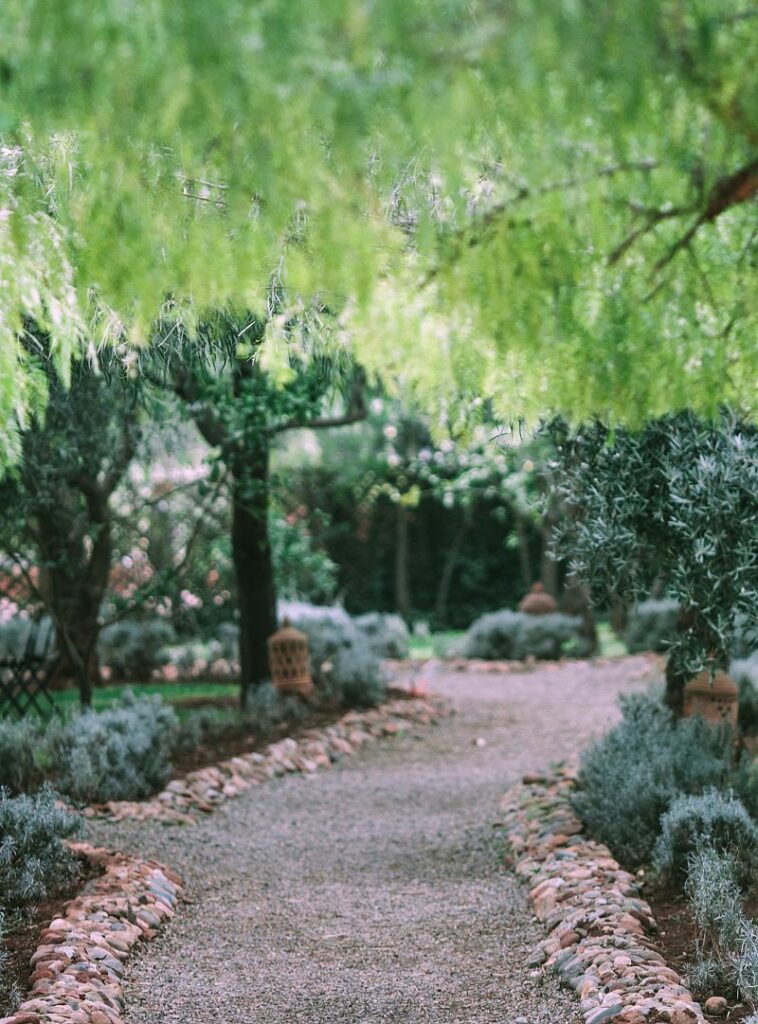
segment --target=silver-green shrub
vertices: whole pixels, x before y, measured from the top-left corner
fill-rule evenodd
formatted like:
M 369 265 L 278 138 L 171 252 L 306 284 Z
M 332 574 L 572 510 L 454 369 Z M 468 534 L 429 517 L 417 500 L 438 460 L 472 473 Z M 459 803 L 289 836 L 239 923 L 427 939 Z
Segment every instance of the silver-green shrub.
M 738 686 L 739 692 L 738 723 L 741 732 L 748 736 L 758 735 L 758 652 L 754 652 L 750 657 L 734 660 L 730 666 L 729 673 Z
M 49 758 L 56 788 L 74 800 L 84 803 L 139 799 L 151 795 L 161 789 L 170 776 L 171 756 L 178 734 L 178 720 L 174 711 L 159 698 L 144 697 L 138 698 L 127 692 L 119 704 L 100 712 L 90 710 L 79 713 L 62 725 L 50 728 L 48 735 Z
M 751 659 L 754 655 L 758 655 L 758 621 L 754 616 L 750 618 L 745 615 L 738 615 L 736 619 L 734 636 L 731 649 L 732 659 Z M 755 678 L 758 667 L 753 670 L 754 681 L 758 686 L 758 678 Z
M 0 718 L 0 786 L 15 794 L 31 791 L 40 780 L 40 772 L 37 762 L 37 752 L 42 742 L 43 726 L 37 719 L 28 717 L 18 720 Z
M 265 683 L 254 688 L 248 693 L 245 709 L 245 719 L 249 724 L 250 728 L 265 735 L 270 733 L 282 722 L 296 724 L 307 716 L 307 707 L 298 697 L 284 694 L 270 683 Z
M 472 624 L 462 642 L 460 650 L 463 657 L 491 660 L 523 660 L 529 657 L 545 660 L 556 660 L 567 654 L 581 656 L 589 653 L 586 642 L 580 635 L 581 619 L 557 613 L 542 615 L 532 615 L 505 609 L 482 616 Z
M 666 652 L 671 641 L 676 636 L 680 607 L 677 601 L 669 599 L 649 599 L 636 605 L 629 613 L 623 639 L 630 653 L 636 653 L 645 651 Z
M 710 962 L 716 965 L 722 976 L 718 991 L 729 991 L 754 1008 L 758 1003 L 758 925 L 746 917 L 743 908 L 743 894 L 738 880 L 741 870 L 734 856 L 706 845 L 690 855 L 685 889 L 699 930 L 698 949 L 700 962 Z
M 0 789 L 0 907 L 7 911 L 13 911 L 29 903 L 43 900 L 62 890 L 76 875 L 76 861 L 63 841 L 79 832 L 81 820 L 78 816 L 56 806 L 55 795 L 47 786 L 33 796 L 25 795 L 13 797 Z
M 320 695 L 344 707 L 370 707 L 380 702 L 386 694 L 386 683 L 381 674 L 378 655 L 370 647 L 365 636 L 357 627 L 353 619 L 342 608 L 313 606 L 298 602 L 288 602 L 280 608 L 280 618 L 287 617 L 291 623 L 308 636 L 313 680 Z
M 731 962 L 737 990 L 742 1000 L 754 1008 L 758 1005 L 758 923 L 745 919 L 740 934 L 738 947 L 733 955 Z
M 702 1000 L 707 998 L 717 992 L 722 994 L 731 989 L 733 983 L 727 966 L 713 956 L 707 955 L 696 955 L 695 959 L 687 965 L 685 973 L 685 983 L 696 998 Z
M 649 862 L 660 828 L 661 818 L 678 795 L 701 793 L 712 787 L 721 788 L 729 782 L 731 769 L 731 740 L 728 731 L 711 727 L 698 717 L 676 721 L 666 707 L 649 695 L 635 694 L 621 698 L 622 720 L 584 752 L 578 786 L 573 798 L 575 808 L 593 836 L 606 844 L 626 865 L 635 866 Z
M 661 831 L 655 846 L 653 861 L 658 870 L 675 879 L 684 880 L 687 874 L 690 857 L 699 850 L 708 847 L 717 853 L 730 855 L 733 859 L 738 881 L 749 884 L 758 874 L 758 824 L 750 816 L 741 802 L 730 794 L 711 789 L 700 795 L 683 795 L 676 798 L 661 819 Z
M 167 663 L 169 659 L 167 648 L 175 638 L 173 630 L 169 623 L 157 618 L 143 622 L 127 621 L 117 622 L 103 628 L 98 639 L 98 654 L 102 663 L 111 669 L 115 678 L 142 681 L 148 680 L 154 670 Z
M 379 658 L 403 659 L 408 657 L 410 652 L 410 633 L 404 620 L 399 615 L 374 612 L 369 612 L 354 619 L 355 625 L 365 636 L 369 646 Z

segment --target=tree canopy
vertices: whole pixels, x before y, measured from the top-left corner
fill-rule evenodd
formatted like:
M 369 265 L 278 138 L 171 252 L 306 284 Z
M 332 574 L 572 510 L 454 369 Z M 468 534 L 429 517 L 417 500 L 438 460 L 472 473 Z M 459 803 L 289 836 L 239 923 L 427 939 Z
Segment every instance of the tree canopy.
M 6 433 L 41 401 L 44 383 L 18 337 L 28 317 L 50 334 L 64 370 L 71 353 L 105 341 L 144 343 L 167 298 L 202 315 L 208 308 L 262 309 L 274 274 L 294 307 L 318 294 L 337 316 L 363 364 L 383 377 L 414 389 L 448 429 L 478 396 L 489 397 L 508 417 L 560 410 L 575 419 L 595 414 L 633 422 L 686 405 L 711 414 L 722 401 L 752 412 L 756 377 L 755 196 L 758 186 L 758 11 L 738 0 L 622 0 L 612 5 L 585 0 L 495 5 L 489 0 L 308 0 L 174 4 L 166 0 L 120 0 L 96 10 L 82 0 L 7 0 L 0 9 L 0 259 L 4 291 L 0 316 L 0 412 Z

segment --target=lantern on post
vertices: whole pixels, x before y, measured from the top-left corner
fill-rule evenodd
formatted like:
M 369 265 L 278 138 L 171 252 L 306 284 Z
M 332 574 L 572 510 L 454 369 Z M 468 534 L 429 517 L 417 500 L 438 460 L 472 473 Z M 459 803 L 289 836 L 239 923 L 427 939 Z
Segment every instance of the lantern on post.
M 684 713 L 686 717 L 700 715 L 709 723 L 715 725 L 728 725 L 736 729 L 738 715 L 738 687 L 734 680 L 723 671 L 718 671 L 711 677 L 708 671 L 703 671 L 687 682 L 684 689 Z
M 549 593 L 545 591 L 541 583 L 538 582 L 533 584 L 526 596 L 522 599 L 518 606 L 520 612 L 532 615 L 541 615 L 550 614 L 556 612 L 558 608 L 556 601 Z
M 306 635 L 292 626 L 286 617 L 281 627 L 267 641 L 269 661 L 272 682 L 282 693 L 293 694 L 306 698 L 312 695 L 314 686 L 310 672 L 310 665 L 308 640 Z

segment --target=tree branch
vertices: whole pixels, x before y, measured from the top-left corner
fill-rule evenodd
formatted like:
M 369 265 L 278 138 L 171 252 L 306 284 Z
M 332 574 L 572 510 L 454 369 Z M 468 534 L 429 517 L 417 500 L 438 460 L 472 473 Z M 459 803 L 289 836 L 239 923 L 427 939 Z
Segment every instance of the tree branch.
M 452 262 L 463 249 L 473 248 L 481 243 L 483 234 L 513 207 L 527 200 L 556 192 L 567 191 L 603 178 L 611 177 L 628 172 L 651 172 L 659 166 L 657 160 L 645 159 L 603 166 L 591 174 L 572 177 L 533 188 L 526 185 L 520 187 L 514 195 L 491 206 L 478 217 L 474 216 L 471 221 L 455 232 L 451 239 L 454 249 L 445 263 Z M 421 278 L 420 287 L 426 287 L 441 271 L 444 263 L 437 263 Z
M 677 255 L 690 244 L 698 231 L 704 224 L 713 222 L 723 213 L 732 207 L 750 201 L 758 192 L 758 158 L 728 176 L 718 180 L 710 191 L 705 209 L 701 212 L 687 230 L 654 265 L 651 276 L 654 276 L 667 266 Z
M 301 429 L 317 430 L 348 425 L 365 420 L 367 416 L 367 411 L 364 406 L 349 411 L 342 415 L 330 417 L 324 417 L 311 420 L 290 420 L 273 429 L 273 433 L 280 433 L 288 430 Z

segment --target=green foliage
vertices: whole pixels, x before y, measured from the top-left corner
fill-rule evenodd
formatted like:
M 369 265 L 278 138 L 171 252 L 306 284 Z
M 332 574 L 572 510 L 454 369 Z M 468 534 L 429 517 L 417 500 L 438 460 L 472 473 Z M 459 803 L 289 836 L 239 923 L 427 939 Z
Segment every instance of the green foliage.
M 583 655 L 587 653 L 579 633 L 581 623 L 580 619 L 557 613 L 542 615 L 531 615 L 506 609 L 485 615 L 473 623 L 460 646 L 461 654 L 465 657 L 492 660 L 523 660 L 530 656 L 540 659 L 556 660 L 567 654 Z
M 102 663 L 111 669 L 116 680 L 147 681 L 154 670 L 159 668 L 170 660 L 167 648 L 175 639 L 174 632 L 170 624 L 159 619 L 148 619 L 143 621 L 123 621 L 114 623 L 101 629 L 98 640 L 98 654 Z
M 739 947 L 733 958 L 733 967 L 735 978 L 735 984 L 740 997 L 752 1007 L 758 1006 L 758 923 L 746 920 L 741 931 Z
M 684 975 L 685 983 L 696 999 L 703 1001 L 715 993 L 722 994 L 731 990 L 732 984 L 727 966 L 712 956 L 697 956 L 695 960 L 688 964 Z
M 272 272 L 286 281 L 293 301 L 318 291 L 330 305 L 353 312 L 356 344 L 373 367 L 412 385 L 443 413 L 477 395 L 496 396 L 509 413 L 562 407 L 581 418 L 605 408 L 632 419 L 692 403 L 713 410 L 721 399 L 750 403 L 755 373 L 750 194 L 756 122 L 754 21 L 731 0 L 620 2 L 601 18 L 591 0 L 494 8 L 485 0 L 409 0 L 378 5 L 312 0 L 267 7 L 236 0 L 185 9 L 165 0 L 108 6 L 95 19 L 84 1 L 10 0 L 0 8 L 2 143 L 0 262 L 10 268 L 0 344 L 5 381 L 0 421 L 39 403 L 41 388 L 16 339 L 25 316 L 54 331 L 62 365 L 95 320 L 98 337 L 144 339 L 166 295 L 194 299 L 200 309 L 228 304 L 263 308 Z
M 758 651 L 750 657 L 733 661 L 730 666 L 729 673 L 738 686 L 739 690 L 738 724 L 741 732 L 748 737 L 758 735 Z
M 758 826 L 738 799 L 715 790 L 709 790 L 700 795 L 681 795 L 673 801 L 660 821 L 660 833 L 654 849 L 654 863 L 657 869 L 679 880 L 685 879 L 690 856 L 706 846 L 720 854 L 729 854 L 732 858 L 742 884 L 752 881 L 758 868 Z
M 354 618 L 354 623 L 358 629 L 365 637 L 371 650 L 380 658 L 404 659 L 408 657 L 410 652 L 410 634 L 404 621 L 399 615 L 370 612 Z
M 688 411 L 654 421 L 638 432 L 592 423 L 573 435 L 563 437 L 557 475 L 559 489 L 572 514 L 563 527 L 559 547 L 599 601 L 610 599 L 614 593 L 631 600 L 646 595 L 662 578 L 669 593 L 684 609 L 679 630 L 670 645 L 670 657 L 685 670 L 694 673 L 707 664 L 726 667 L 741 615 L 753 621 L 758 613 L 758 585 L 754 553 L 758 548 L 758 519 L 755 496 L 758 492 L 758 429 L 725 413 L 715 422 L 704 421 Z
M 630 867 L 648 863 L 660 831 L 661 819 L 675 799 L 682 794 L 699 794 L 712 787 L 722 788 L 730 782 L 731 742 L 728 732 L 710 727 L 700 717 L 675 721 L 670 712 L 652 696 L 632 695 L 621 699 L 622 720 L 583 753 L 578 789 L 573 797 L 576 810 L 594 837 L 607 844 L 614 854 Z
M 338 590 L 350 614 L 393 611 L 398 609 L 398 517 L 407 514 L 409 616 L 426 618 L 436 629 L 448 627 L 464 628 L 485 611 L 516 604 L 525 593 L 539 567 L 542 549 L 537 480 L 541 462 L 531 444 L 515 447 L 491 437 L 492 429 L 480 429 L 465 443 L 433 439 L 429 421 L 413 409 L 380 397 L 370 400 L 368 420 L 351 428 L 304 437 L 300 452 L 294 446 L 276 451 L 274 465 L 281 503 L 293 515 L 305 510 L 310 530 L 338 567 Z
M 303 519 L 295 517 L 291 519 L 273 515 L 270 519 L 269 527 L 276 582 L 277 593 L 281 599 L 319 603 L 331 600 L 334 596 L 337 583 L 337 566 L 323 549 L 316 544 L 312 535 Z
M 317 689 L 324 697 L 343 707 L 370 707 L 380 703 L 386 692 L 386 684 L 380 672 L 379 658 L 349 615 L 342 608 L 316 607 L 301 603 L 288 603 L 281 607 L 280 614 L 308 636 L 313 679 Z
M 39 722 L 31 716 L 18 720 L 0 718 L 0 788 L 5 789 L 15 794 L 31 791 L 39 780 L 40 771 L 35 752 L 42 742 L 43 729 Z
M 27 904 L 44 900 L 64 889 L 75 876 L 76 870 L 74 858 L 62 842 L 77 833 L 82 825 L 79 817 L 57 807 L 55 795 L 46 787 L 36 795 L 12 797 L 0 789 L 0 909 L 15 910 Z
M 758 925 L 746 917 L 742 905 L 742 896 L 736 863 L 732 856 L 707 845 L 690 856 L 686 889 L 700 932 L 699 947 L 706 952 L 706 960 L 713 964 L 727 991 L 754 1008 L 758 1005 Z M 749 881 L 755 882 L 754 875 Z
M 75 715 L 63 725 L 50 727 L 48 734 L 49 754 L 56 788 L 74 800 L 83 803 L 97 803 L 112 800 L 135 800 L 151 795 L 162 787 L 170 776 L 170 757 L 179 730 L 175 711 L 158 699 L 139 698 L 127 693 L 119 704 L 101 712 L 85 711 Z
M 698 926 L 703 934 L 721 954 L 719 959 L 724 962 L 724 950 L 734 949 L 738 942 L 743 925 L 742 904 L 742 893 L 736 877 L 735 864 L 732 857 L 705 845 L 690 855 L 686 885 L 686 891 Z
M 233 736 L 249 735 L 253 733 L 264 736 L 271 734 L 283 722 L 296 725 L 304 719 L 308 712 L 306 705 L 298 698 L 281 694 L 270 682 L 248 689 L 246 705 L 244 709 L 225 707 L 211 707 L 194 710 L 181 718 L 175 748 L 181 751 L 195 751 L 199 746 L 212 750 L 219 743 Z
M 270 683 L 264 683 L 249 690 L 246 698 L 245 717 L 254 730 L 265 735 L 272 733 L 277 726 L 283 722 L 298 724 L 307 716 L 307 706 L 297 697 L 283 694 Z
M 663 653 L 667 651 L 676 634 L 680 610 L 679 602 L 669 599 L 649 599 L 636 605 L 629 614 L 624 635 L 624 640 L 630 653 L 650 651 Z

